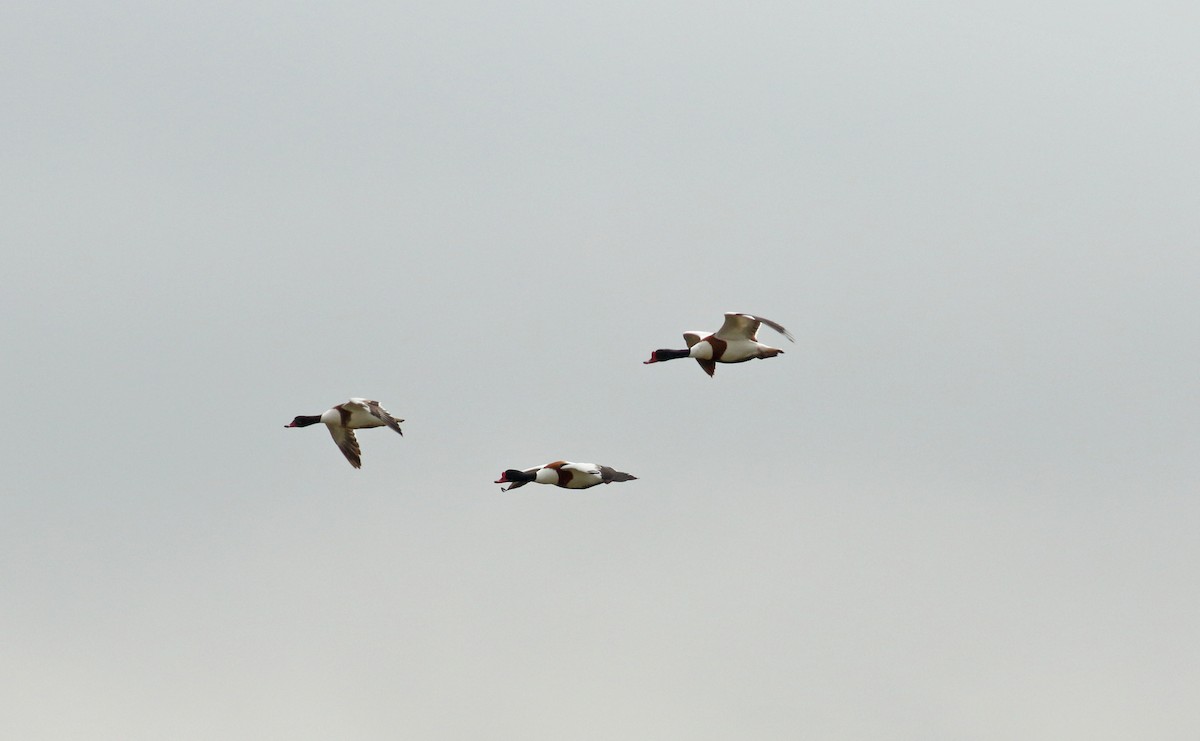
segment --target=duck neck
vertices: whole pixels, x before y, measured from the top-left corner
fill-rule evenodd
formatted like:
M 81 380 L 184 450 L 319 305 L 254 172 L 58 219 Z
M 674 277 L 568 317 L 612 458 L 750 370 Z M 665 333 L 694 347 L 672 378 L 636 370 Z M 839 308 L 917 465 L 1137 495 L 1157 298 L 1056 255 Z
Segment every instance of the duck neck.
M 681 349 L 677 350 L 667 349 L 662 349 L 655 351 L 655 357 L 658 362 L 676 359 L 686 358 L 690 356 L 690 349 Z
M 295 418 L 291 426 L 296 427 L 306 427 L 317 423 L 321 421 L 321 415 L 302 415 Z

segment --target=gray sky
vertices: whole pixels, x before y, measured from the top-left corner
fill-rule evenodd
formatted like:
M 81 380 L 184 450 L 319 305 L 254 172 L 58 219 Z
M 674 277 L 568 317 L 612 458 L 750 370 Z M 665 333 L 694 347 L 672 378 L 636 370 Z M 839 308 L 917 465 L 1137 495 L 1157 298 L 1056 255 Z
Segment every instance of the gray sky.
M 32 740 L 385 739 L 1184 739 L 1200 735 L 1200 436 L 1199 432 L 1200 9 L 1183 2 L 1069 3 L 558 3 L 17 3 L 0 9 L 3 182 L 0 379 L 7 391 L 0 504 L 0 736 Z M 715 329 L 728 309 L 763 314 L 797 334 L 784 357 L 704 372 L 688 361 L 643 367 L 651 349 L 682 346 L 681 331 Z M 406 421 L 403 440 L 383 429 L 360 433 L 365 468 L 351 470 L 322 429 L 283 430 L 295 414 L 316 414 L 352 395 L 377 398 Z M 637 482 L 573 493 L 537 486 L 501 495 L 497 473 L 560 458 L 607 463 L 640 476 Z

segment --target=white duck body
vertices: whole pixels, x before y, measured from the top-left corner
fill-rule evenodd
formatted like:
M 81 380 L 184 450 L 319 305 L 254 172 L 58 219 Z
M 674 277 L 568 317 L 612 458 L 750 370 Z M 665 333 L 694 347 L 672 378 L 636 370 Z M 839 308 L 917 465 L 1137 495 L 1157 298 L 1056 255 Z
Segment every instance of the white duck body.
M 583 489 L 604 483 L 599 466 L 593 463 L 582 463 L 559 461 L 540 468 L 537 472 L 536 483 L 555 485 L 570 489 Z
M 698 332 L 686 332 L 683 336 L 689 347 L 689 357 L 698 360 L 715 361 L 725 363 L 738 363 L 760 358 L 772 357 L 784 351 L 759 342 L 755 339 L 739 338 L 724 340 L 716 333 L 702 334 Z

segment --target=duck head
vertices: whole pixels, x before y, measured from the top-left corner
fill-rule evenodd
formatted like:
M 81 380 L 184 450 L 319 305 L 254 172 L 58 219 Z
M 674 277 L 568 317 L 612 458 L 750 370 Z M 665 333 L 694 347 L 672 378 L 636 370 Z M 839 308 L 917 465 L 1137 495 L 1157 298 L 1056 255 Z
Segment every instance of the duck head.
M 501 473 L 499 478 L 493 483 L 504 483 L 527 482 L 535 480 L 536 476 L 536 472 L 529 472 L 513 469 L 507 469 Z
M 285 426 L 286 428 L 301 427 L 305 427 L 321 421 L 321 417 L 318 415 L 302 415 L 294 418 L 293 421 Z
M 652 352 L 649 360 L 643 362 L 643 364 L 649 364 L 657 362 L 663 362 L 669 360 L 689 357 L 690 353 L 689 349 L 678 350 L 666 349 L 659 349 Z

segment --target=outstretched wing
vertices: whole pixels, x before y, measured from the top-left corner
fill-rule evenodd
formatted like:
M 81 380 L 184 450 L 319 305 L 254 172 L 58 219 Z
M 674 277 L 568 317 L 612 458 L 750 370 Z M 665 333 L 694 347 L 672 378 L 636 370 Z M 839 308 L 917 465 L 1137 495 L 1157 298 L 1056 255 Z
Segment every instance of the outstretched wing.
M 708 333 L 689 331 L 682 334 L 689 349 L 706 337 Z
M 762 323 L 779 333 L 791 342 L 795 342 L 794 336 L 788 330 L 778 323 L 762 317 L 756 317 L 757 321 Z
M 363 403 L 371 414 L 385 423 L 385 425 L 399 434 L 403 435 L 399 423 L 405 421 L 402 419 L 396 419 L 376 401 L 372 400 L 363 400 Z
M 717 338 L 727 341 L 754 340 L 759 326 L 759 321 L 751 315 L 733 312 L 727 312 L 722 326 L 714 333 Z
M 720 329 L 714 334 L 717 338 L 728 341 L 749 340 L 756 341 L 756 335 L 760 324 L 765 324 L 794 343 L 794 337 L 781 325 L 771 320 L 747 314 L 728 311 L 725 315 L 725 320 Z
M 716 366 L 716 361 L 709 359 L 696 359 L 696 361 L 700 366 L 710 377 L 714 377 Z
M 361 457 L 360 448 L 355 436 L 353 430 L 342 427 L 329 426 L 330 433 L 337 445 L 351 465 L 356 469 L 361 468 Z

